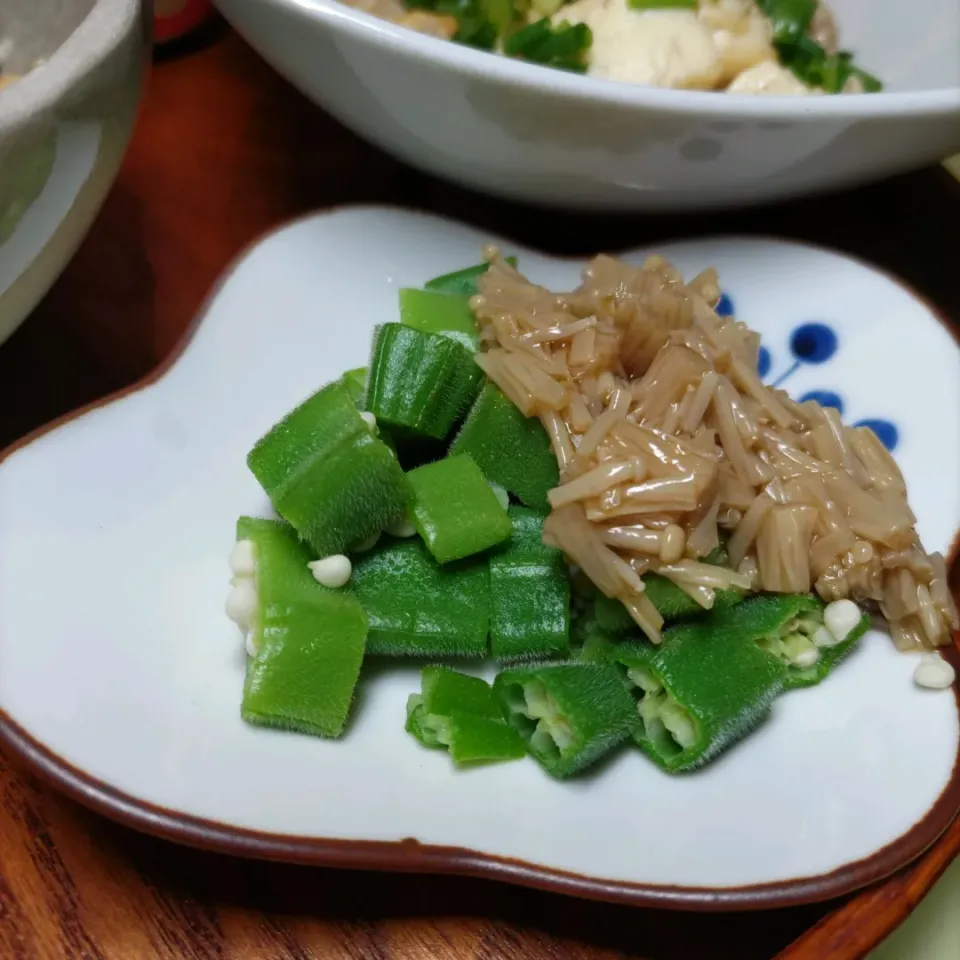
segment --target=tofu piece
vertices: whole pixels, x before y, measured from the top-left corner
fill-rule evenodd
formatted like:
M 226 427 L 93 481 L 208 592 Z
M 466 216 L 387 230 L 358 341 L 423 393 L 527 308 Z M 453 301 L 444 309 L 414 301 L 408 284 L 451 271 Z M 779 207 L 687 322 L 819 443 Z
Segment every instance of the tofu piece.
M 773 61 L 764 61 L 742 72 L 728 87 L 727 92 L 754 95 L 803 95 L 823 92 L 807 87 L 791 72 Z
M 773 43 L 773 30 L 771 21 L 761 12 L 753 0 L 700 0 L 698 18 L 712 30 L 714 41 L 717 46 L 723 67 L 721 83 L 725 86 L 741 73 L 761 62 L 778 60 Z
M 698 18 L 696 11 L 671 9 L 640 11 L 629 8 L 625 0 L 578 0 L 559 11 L 553 18 L 554 23 L 586 23 L 593 32 L 593 44 L 589 54 L 589 73 L 597 77 L 653 86 L 687 89 L 713 90 L 720 84 L 723 72 L 722 62 L 711 29 Z

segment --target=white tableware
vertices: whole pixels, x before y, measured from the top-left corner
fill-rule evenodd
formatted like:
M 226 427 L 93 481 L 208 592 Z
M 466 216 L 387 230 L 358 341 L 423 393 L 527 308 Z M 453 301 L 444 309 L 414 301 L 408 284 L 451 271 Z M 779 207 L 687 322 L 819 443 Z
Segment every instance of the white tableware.
M 485 192 L 530 203 L 611 211 L 689 209 L 752 204 L 871 181 L 940 160 L 960 148 L 960 9 L 956 0 L 838 0 L 834 2 L 844 46 L 856 51 L 860 62 L 887 83 L 887 92 L 865 96 L 769 97 L 668 90 L 600 80 L 496 56 L 381 21 L 334 0 L 216 0 L 223 13 L 264 58 L 318 104 L 368 140 L 418 168 Z
M 921 691 L 911 680 L 916 658 L 896 652 L 888 636 L 876 631 L 819 687 L 782 696 L 764 727 L 700 774 L 670 777 L 629 748 L 585 779 L 553 782 L 532 760 L 457 773 L 444 753 L 424 750 L 404 730 L 404 700 L 418 685 L 417 668 L 393 662 L 370 667 L 344 738 L 328 741 L 246 726 L 238 715 L 245 661 L 242 640 L 223 612 L 236 516 L 265 513 L 270 507 L 244 462 L 249 447 L 267 428 L 319 385 L 366 361 L 373 325 L 396 319 L 397 289 L 477 261 L 485 235 L 451 222 L 391 209 L 363 208 L 310 217 L 266 237 L 233 267 L 177 358 L 149 381 L 55 427 L 7 454 L 0 467 L 0 737 L 59 786 L 100 811 L 150 832 L 231 852 L 311 863 L 471 873 L 598 897 L 708 909 L 784 904 L 828 898 L 878 879 L 915 857 L 939 835 L 960 807 L 960 722 L 955 691 Z M 850 421 L 870 420 L 896 449 L 926 548 L 947 550 L 960 524 L 960 350 L 940 318 L 896 280 L 838 253 L 779 240 L 716 237 L 656 247 L 686 271 L 718 266 L 728 307 L 763 334 L 766 379 L 782 382 L 796 395 L 830 391 Z M 503 241 L 531 277 L 555 288 L 576 285 L 581 262 L 544 256 Z
M 4 0 L 0 6 L 0 41 L 10 45 L 4 73 L 21 75 L 16 82 L 0 89 L 0 343 L 7 338 L 41 299 L 69 261 L 95 218 L 117 173 L 133 127 L 149 48 L 152 6 L 139 0 Z

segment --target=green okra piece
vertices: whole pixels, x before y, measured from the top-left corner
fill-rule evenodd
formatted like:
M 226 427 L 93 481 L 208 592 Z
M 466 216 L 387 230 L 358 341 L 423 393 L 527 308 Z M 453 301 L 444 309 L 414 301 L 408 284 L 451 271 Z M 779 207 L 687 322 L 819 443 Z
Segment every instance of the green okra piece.
M 253 624 L 261 623 L 272 603 L 297 603 L 302 604 L 319 603 L 330 591 L 315 580 L 307 564 L 316 559 L 315 554 L 286 521 L 241 516 L 236 523 L 236 542 L 249 541 L 252 545 L 255 568 L 254 578 L 257 589 L 258 605 Z
M 505 722 L 498 700 L 487 681 L 438 666 L 423 668 L 421 676 L 421 693 L 411 695 L 408 700 L 406 729 L 424 745 L 433 748 L 446 747 L 456 765 L 484 762 L 495 762 L 522 758 L 526 753 L 523 741 L 515 730 Z
M 703 616 L 730 609 L 743 601 L 744 595 L 742 591 L 732 589 L 715 591 L 715 599 L 712 611 L 707 611 L 670 580 L 657 574 L 649 573 L 643 577 L 647 595 L 667 624 Z M 610 633 L 621 634 L 636 633 L 638 629 L 635 622 L 620 601 L 600 594 L 595 598 L 597 626 Z
M 671 773 L 700 767 L 744 737 L 768 715 L 773 699 L 784 689 L 785 668 L 722 615 L 715 615 L 673 626 L 664 632 L 661 644 L 655 646 L 646 642 L 624 641 L 606 654 L 622 666 L 637 698 L 637 710 L 641 721 L 633 739 L 654 762 Z
M 524 739 L 529 753 L 554 777 L 563 778 L 576 773 L 596 762 L 627 739 L 638 725 L 635 705 L 616 668 L 607 663 L 569 662 L 519 666 L 501 672 L 494 681 L 494 690 L 499 696 L 507 718 Z
M 468 675 L 441 665 L 430 665 L 421 670 L 421 696 L 426 713 L 447 716 L 459 712 L 486 719 L 505 722 L 500 704 L 489 683 L 481 678 Z
M 362 408 L 366 393 L 368 372 L 366 367 L 362 367 L 352 369 L 344 373 L 340 381 L 358 408 Z
M 477 279 L 489 269 L 489 263 L 485 262 L 480 264 L 440 276 L 428 281 L 425 285 L 426 290 L 444 293 L 465 295 L 469 297 L 478 292 Z M 517 267 L 517 258 L 508 255 L 505 260 L 513 267 Z
M 314 580 L 306 564 L 314 558 L 293 529 L 283 522 L 242 517 L 237 524 L 237 539 L 252 544 L 257 605 L 250 627 L 250 641 L 256 655 L 248 658 L 240 716 L 250 724 L 279 728 L 328 737 L 339 737 L 346 723 L 364 655 L 368 621 L 358 601 L 347 592 L 325 589 Z
M 577 655 L 577 659 L 584 662 L 603 663 L 616 663 L 614 653 L 618 645 L 618 639 L 605 634 L 594 625 L 586 634 Z
M 546 492 L 559 484 L 559 472 L 556 459 L 546 433 L 537 418 L 526 418 L 495 385 L 488 383 L 480 393 L 450 448 L 450 455 L 466 453 L 471 455 L 489 480 L 502 486 L 526 505 L 544 511 L 550 510 Z
M 470 408 L 482 385 L 484 376 L 468 351 L 458 343 L 442 335 L 423 332 L 401 324 L 387 324 L 378 328 L 375 334 L 367 386 L 366 407 L 381 423 L 406 432 L 413 437 L 444 439 L 464 412 Z
M 373 549 L 355 557 L 350 586 L 369 620 L 367 652 L 374 655 L 430 657 L 482 657 L 486 655 L 490 610 L 489 570 L 484 559 L 439 566 L 420 539 L 396 540 L 384 538 Z
M 366 367 L 351 369 L 343 374 L 340 381 L 350 395 L 358 409 L 364 412 L 366 399 L 368 376 L 368 371 Z M 373 431 L 375 436 L 379 439 L 397 456 L 398 452 L 396 444 L 385 425 L 377 423 Z
M 580 659 L 582 650 L 592 634 L 596 633 L 599 629 L 591 610 L 578 609 L 576 604 L 572 602 L 571 607 L 571 627 L 570 636 L 571 652 L 576 655 L 576 659 Z
M 817 633 L 824 625 L 824 603 L 816 596 L 804 594 L 760 594 L 749 598 L 737 608 L 728 612 L 725 617 L 731 628 L 754 642 L 783 665 L 786 671 L 785 689 L 792 689 L 813 686 L 822 681 L 838 663 L 853 651 L 870 624 L 870 617 L 864 613 L 855 628 L 840 642 L 836 643 L 826 634 Z M 820 646 L 816 641 L 825 636 L 829 645 Z
M 544 542 L 543 535 L 543 527 L 547 514 L 539 510 L 511 503 L 507 511 L 511 521 L 512 531 L 510 540 L 504 545 L 504 549 L 540 554 L 546 557 L 562 556 L 560 551 Z
M 402 324 L 425 333 L 442 335 L 458 343 L 472 354 L 477 352 L 479 344 L 479 335 L 474 317 L 469 305 L 470 296 L 463 294 L 404 288 L 399 293 L 400 316 Z
M 413 518 L 414 524 L 434 558 L 441 564 L 473 555 L 505 541 L 512 536 L 513 528 L 510 518 L 472 458 L 466 454 L 449 457 L 417 468 L 407 475 L 414 492 Z
M 567 565 L 561 552 L 542 543 L 543 515 L 524 507 L 511 506 L 508 511 L 513 525 L 512 537 L 505 546 L 490 555 L 491 620 L 490 625 L 491 652 L 497 660 L 512 661 L 566 656 L 570 645 L 570 585 Z
M 714 604 L 711 611 L 707 611 L 669 579 L 658 574 L 648 573 L 643 578 L 647 595 L 667 624 L 730 609 L 743 601 L 745 594 L 739 590 L 716 590 Z M 637 633 L 636 623 L 618 600 L 597 594 L 595 615 L 598 627 L 607 633 L 620 635 Z M 703 562 L 723 566 L 727 565 L 726 548 L 722 545 L 703 558 Z
M 592 634 L 599 630 L 595 610 L 595 600 L 600 592 L 581 570 L 568 571 L 570 575 L 571 595 L 571 652 L 579 659 L 582 648 Z
M 333 382 L 314 394 L 262 437 L 248 455 L 248 465 L 278 512 L 321 557 L 341 553 L 401 519 L 412 500 L 412 490 L 393 452 L 372 431 L 359 412 L 347 388 L 340 382 Z

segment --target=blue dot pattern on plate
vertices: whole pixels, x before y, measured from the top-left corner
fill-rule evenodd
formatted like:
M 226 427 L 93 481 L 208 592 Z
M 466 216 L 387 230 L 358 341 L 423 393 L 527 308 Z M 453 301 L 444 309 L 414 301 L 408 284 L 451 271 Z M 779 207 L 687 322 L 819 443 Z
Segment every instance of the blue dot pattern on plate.
M 798 399 L 801 403 L 812 400 L 824 407 L 832 407 L 842 414 L 844 410 L 844 406 L 842 398 L 835 392 L 827 390 L 813 390 L 807 392 Z
M 804 365 L 823 365 L 836 355 L 840 348 L 840 340 L 833 328 L 820 320 L 801 324 L 794 329 L 789 340 L 791 362 L 785 370 L 773 379 L 772 386 L 780 386 Z M 853 424 L 858 427 L 868 427 L 873 431 L 888 450 L 893 451 L 899 443 L 899 431 L 895 424 L 888 420 L 879 418 L 864 418 Z M 833 389 L 813 389 L 800 396 L 800 402 L 814 400 L 822 406 L 835 408 L 840 414 L 844 414 L 845 404 L 842 396 Z M 760 377 L 766 381 L 773 369 L 773 357 L 767 346 L 759 346 L 757 368 Z M 718 315 L 726 317 L 734 315 L 734 301 L 728 293 L 723 293 L 715 308 Z
M 729 317 L 734 316 L 734 305 L 732 300 L 728 294 L 722 293 L 715 307 L 715 312 L 722 317 Z
M 762 378 L 766 378 L 770 371 L 772 364 L 772 358 L 770 352 L 766 347 L 760 346 L 758 353 L 757 366 L 758 375 Z
M 828 325 L 821 323 L 806 323 L 795 329 L 790 340 L 790 349 L 796 361 L 800 363 L 821 364 L 832 358 L 838 349 L 838 339 L 836 334 Z
M 899 432 L 895 424 L 887 420 L 874 418 L 867 418 L 859 421 L 854 425 L 857 427 L 868 427 L 874 432 L 887 449 L 891 451 L 895 449 L 899 442 Z

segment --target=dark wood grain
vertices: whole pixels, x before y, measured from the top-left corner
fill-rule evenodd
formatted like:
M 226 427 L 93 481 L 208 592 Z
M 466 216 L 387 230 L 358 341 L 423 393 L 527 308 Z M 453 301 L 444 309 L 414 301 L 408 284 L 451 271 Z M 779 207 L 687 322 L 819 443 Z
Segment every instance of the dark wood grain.
M 234 37 L 225 34 L 205 49 L 157 65 L 136 137 L 117 185 L 79 255 L 27 324 L 0 351 L 0 448 L 51 419 L 141 378 L 172 350 L 224 267 L 257 236 L 286 219 L 319 208 L 355 202 L 396 203 L 440 212 L 554 252 L 582 253 L 703 232 L 762 232 L 792 236 L 840 247 L 895 271 L 952 317 L 960 317 L 960 293 L 955 256 L 960 240 L 956 184 L 935 170 L 844 195 L 764 210 L 702 217 L 593 218 L 529 210 L 479 197 L 415 173 L 362 143 L 291 90 Z M 607 906 L 467 879 L 372 875 L 247 862 L 185 849 L 110 824 L 44 787 L 12 759 L 0 755 L 0 956 L 3 960 L 193 958 L 375 960 L 379 958 L 506 960 L 641 958 L 648 960 L 766 960 L 781 951 L 784 959 L 858 958 L 900 921 L 960 849 L 960 822 L 911 870 L 846 902 L 751 915 L 694 916 Z

